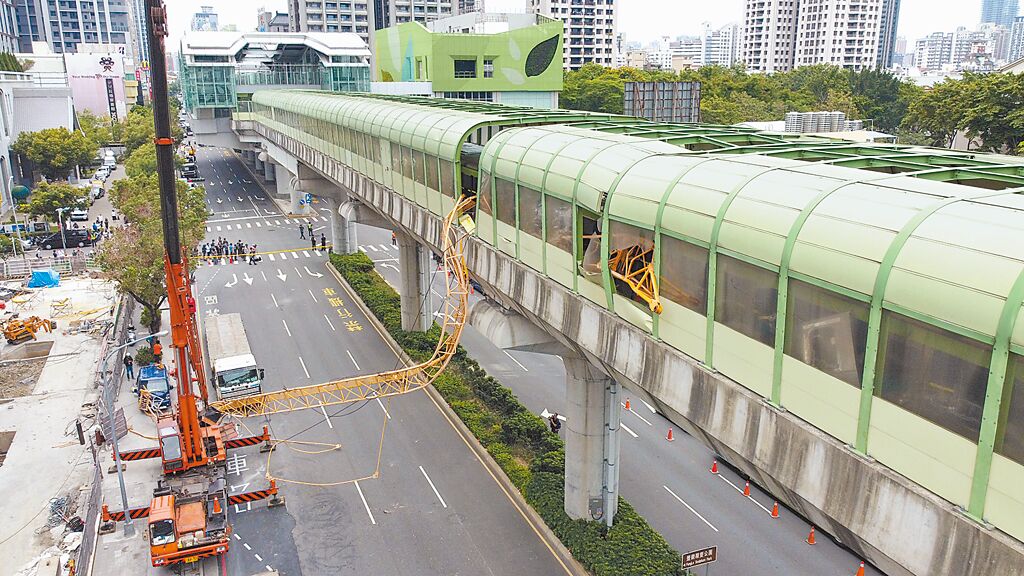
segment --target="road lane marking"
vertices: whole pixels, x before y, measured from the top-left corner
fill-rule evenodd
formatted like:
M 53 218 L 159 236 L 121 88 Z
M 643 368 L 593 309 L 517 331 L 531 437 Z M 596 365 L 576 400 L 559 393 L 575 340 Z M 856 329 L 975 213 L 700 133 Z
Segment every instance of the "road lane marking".
M 287 333 L 289 337 L 292 337 L 292 335 L 285 320 L 283 319 L 282 318 L 282 322 Z M 276 304 L 276 300 L 275 298 L 275 302 Z
M 503 351 L 507 357 L 508 356 L 515 364 L 516 364 L 525 371 L 528 372 L 529 370 L 509 353 L 508 351 L 504 350 Z
M 378 250 L 378 248 L 371 244 L 372 245 L 366 245 L 366 248 L 372 251 L 377 252 Z
M 278 220 L 274 220 L 273 223 L 275 225 L 280 225 L 280 221 Z
M 332 330 L 332 331 L 336 331 L 336 330 L 333 324 L 330 320 L 328 316 L 325 314 L 324 313 L 324 317 L 327 322 Z
M 304 257 L 309 258 L 310 256 L 309 252 L 305 250 L 303 250 L 302 253 Z
M 257 227 L 258 228 L 262 227 L 260 222 L 256 221 L 258 222 L 255 223 Z
M 273 572 L 273 570 L 270 565 L 265 565 L 266 571 L 269 572 Z
M 633 414 L 636 416 L 644 422 L 649 426 L 652 426 L 652 423 L 638 413 L 637 413 L 630 408 L 626 411 Z M 624 403 L 620 403 L 620 405 L 624 408 L 625 408 L 625 404 Z
M 354 484 L 361 499 L 365 509 L 373 525 L 376 525 L 376 522 L 358 483 L 358 481 L 353 481 Z
M 641 399 L 641 402 L 650 410 L 652 414 L 656 414 L 658 412 L 655 408 L 645 401 Z
M 220 226 L 216 226 L 216 231 L 218 231 L 218 232 L 222 231 L 222 227 Z
M 347 353 L 357 370 L 361 370 L 361 369 L 356 361 L 350 351 L 346 350 Z
M 620 427 L 622 428 L 628 433 L 635 438 L 638 438 L 638 435 L 624 424 L 623 425 L 620 421 Z
M 308 291 L 311 297 L 314 301 L 316 303 L 318 303 L 318 301 L 315 296 L 312 292 L 311 289 L 308 289 Z
M 268 254 L 270 261 L 275 261 L 275 257 L 274 254 Z
M 298 259 L 299 257 L 297 253 L 295 252 L 290 252 L 291 255 L 293 259 Z
M 389 250 L 389 247 L 383 244 L 378 245 L 381 247 L 382 251 L 386 251 L 385 252 Z
M 695 515 L 699 518 L 716 532 L 720 532 L 717 528 L 695 510 L 681 498 L 677 495 L 669 488 L 663 484 L 663 488 L 667 491 L 676 499 L 681 503 Z
M 447 505 L 434 484 L 423 468 L 423 466 L 419 466 L 420 470 L 432 489 L 440 502 L 444 508 L 447 508 Z
M 387 409 L 384 405 L 380 398 L 376 398 L 377 401 L 380 406 L 389 420 L 391 419 L 391 417 Z
M 243 545 L 246 549 L 251 551 L 251 547 L 247 544 L 249 543 L 243 543 Z
M 364 253 L 368 252 L 367 251 L 363 246 L 358 246 L 358 250 Z M 218 229 L 219 231 L 219 228 Z
M 254 555 L 258 562 L 259 561 L 263 561 L 263 559 L 259 554 L 255 553 L 254 554 Z
M 307 379 L 310 378 L 310 374 L 309 374 L 305 364 L 301 356 L 298 357 L 298 358 L 305 374 L 306 374 Z
M 236 540 L 241 540 L 240 536 L 236 533 L 237 534 L 233 534 Z
M 724 476 L 720 474 L 717 476 L 731 486 L 741 494 L 745 491 L 739 487 Z M 771 511 L 766 507 L 759 502 L 751 496 L 744 496 L 750 500 L 764 511 L 770 515 Z
M 331 429 L 333 429 L 333 424 L 330 419 L 322 403 L 320 406 L 321 410 L 326 422 Z
M 261 269 L 261 275 L 264 281 L 267 281 L 267 276 L 266 278 L 265 271 L 264 273 Z
M 246 228 L 251 229 L 252 227 L 251 223 L 246 223 Z

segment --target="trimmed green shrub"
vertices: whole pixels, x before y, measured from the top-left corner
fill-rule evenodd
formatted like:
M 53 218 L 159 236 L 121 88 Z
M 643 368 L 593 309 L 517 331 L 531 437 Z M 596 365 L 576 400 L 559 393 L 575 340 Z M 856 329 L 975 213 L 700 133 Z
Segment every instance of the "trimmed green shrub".
M 503 470 L 512 482 L 579 562 L 597 576 L 681 576 L 679 554 L 621 497 L 614 524 L 609 530 L 603 523 L 572 520 L 564 513 L 564 445 L 560 438 L 549 431 L 546 423 L 523 406 L 511 391 L 491 376 L 460 347 L 447 369 L 434 382 L 435 388 Z M 331 262 L 398 343 L 413 360 L 422 361 L 430 357 L 436 346 L 439 334 L 436 326 L 426 333 L 401 330 L 400 297 L 374 270 L 372 261 L 363 253 L 349 255 L 331 254 Z

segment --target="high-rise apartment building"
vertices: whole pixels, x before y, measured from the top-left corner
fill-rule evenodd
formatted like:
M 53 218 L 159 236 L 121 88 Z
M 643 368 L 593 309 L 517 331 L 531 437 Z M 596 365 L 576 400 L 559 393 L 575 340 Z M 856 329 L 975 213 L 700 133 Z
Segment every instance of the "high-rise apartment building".
M 610 67 L 616 63 L 616 44 L 618 15 L 616 2 L 612 0 L 529 0 L 527 6 L 528 10 L 553 19 L 561 20 L 564 26 L 563 65 L 566 70 L 575 70 L 590 62 Z
M 408 22 L 419 22 L 424 23 L 452 15 L 453 0 L 289 0 L 288 8 L 289 16 L 289 31 L 294 32 L 351 32 L 357 34 L 369 45 L 373 46 L 373 31 Z
M 289 32 L 289 17 L 288 13 L 266 11 L 264 8 L 260 8 L 257 13 L 258 22 L 257 31 L 262 32 Z
M 32 52 L 32 41 L 44 41 L 48 43 L 52 51 L 58 53 L 76 53 L 78 44 L 110 44 L 126 47 L 127 52 L 133 48 L 129 32 L 132 26 L 127 0 L 16 0 L 15 9 L 19 39 L 19 52 Z M 10 3 L 4 0 L 0 4 L 0 10 Z
M 797 28 L 799 13 L 799 0 L 746 0 L 744 16 L 743 38 L 740 51 L 742 59 L 750 71 L 768 73 L 779 71 L 787 71 L 793 69 L 797 40 Z
M 982 0 L 981 22 L 999 24 L 1009 29 L 1012 27 L 1014 18 L 1018 16 L 1019 12 L 1019 4 L 1018 0 Z
M 484 0 L 453 0 L 452 5 L 454 15 L 455 14 L 463 14 L 471 12 L 485 12 Z
M 879 69 L 885 69 L 893 65 L 895 54 L 899 52 L 896 45 L 897 41 L 896 35 L 899 21 L 900 0 L 882 0 L 881 5 L 876 66 Z
M 740 28 L 738 24 L 732 23 L 713 31 L 706 23 L 702 39 L 702 46 L 701 65 L 718 65 L 728 67 L 733 65 L 738 59 Z
M 131 18 L 133 29 L 132 38 L 135 49 L 134 51 L 140 61 L 145 62 L 149 62 L 148 25 L 148 20 L 146 16 L 145 0 L 131 0 L 132 4 Z
M 14 0 L 0 0 L 0 51 L 12 53 L 18 51 L 19 47 L 19 37 L 18 28 L 16 24 L 16 13 Z
M 881 0 L 800 0 L 798 6 L 798 21 L 794 57 L 794 67 L 821 64 L 829 64 L 855 70 L 869 69 L 876 67 L 879 35 L 879 9 Z
M 1024 57 L 1024 16 L 1019 16 L 1014 19 L 1012 26 L 1008 51 L 1008 60 L 1015 61 Z
M 191 23 L 191 31 L 218 31 L 218 14 L 213 11 L 213 7 L 209 6 L 201 6 L 199 12 L 194 13 Z
M 953 33 L 935 32 L 915 42 L 914 59 L 914 64 L 920 71 L 925 72 L 940 70 L 944 64 L 952 63 L 953 43 Z

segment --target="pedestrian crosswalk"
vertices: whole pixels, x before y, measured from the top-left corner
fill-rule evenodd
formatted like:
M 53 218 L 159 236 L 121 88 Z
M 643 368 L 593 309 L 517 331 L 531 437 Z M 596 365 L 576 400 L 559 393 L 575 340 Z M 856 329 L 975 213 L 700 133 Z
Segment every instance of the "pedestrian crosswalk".
M 329 218 L 323 216 L 316 215 L 308 217 L 303 217 L 288 219 L 274 219 L 266 218 L 252 222 L 225 223 L 222 225 L 212 225 L 206 226 L 206 233 L 247 229 L 252 229 L 254 223 L 256 228 L 270 227 L 275 226 L 302 224 L 309 224 L 321 222 L 330 222 Z M 252 219 L 252 217 L 246 217 L 246 219 Z M 220 220 L 220 222 L 225 222 L 225 220 Z

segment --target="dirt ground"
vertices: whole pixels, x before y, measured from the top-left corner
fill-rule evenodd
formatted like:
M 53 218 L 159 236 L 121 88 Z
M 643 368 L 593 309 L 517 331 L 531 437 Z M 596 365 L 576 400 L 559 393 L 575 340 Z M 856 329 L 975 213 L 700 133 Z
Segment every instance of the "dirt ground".
M 42 358 L 9 364 L 5 366 L 0 366 L 0 399 L 6 399 L 18 397 L 30 394 L 34 388 L 36 383 L 45 364 L 46 358 Z

